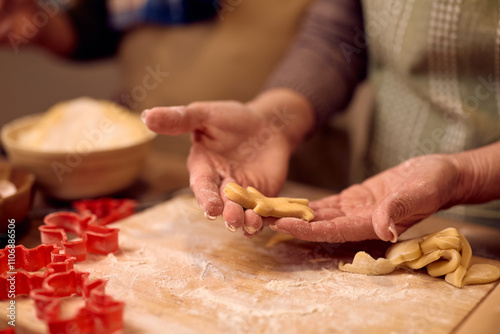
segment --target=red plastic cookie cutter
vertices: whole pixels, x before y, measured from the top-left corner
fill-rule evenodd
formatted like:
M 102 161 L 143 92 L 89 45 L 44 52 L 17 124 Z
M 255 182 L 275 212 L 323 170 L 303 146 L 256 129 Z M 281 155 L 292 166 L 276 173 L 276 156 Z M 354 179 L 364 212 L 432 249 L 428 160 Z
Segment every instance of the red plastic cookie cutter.
M 101 254 L 115 253 L 118 249 L 118 235 L 119 229 L 96 225 L 96 216 L 88 213 L 80 214 L 72 212 L 58 212 L 47 215 L 44 219 L 45 225 L 40 226 L 41 239 L 43 244 L 55 244 L 63 248 L 63 252 L 76 258 L 77 262 L 85 261 L 87 252 Z M 70 241 L 67 235 L 68 232 L 78 235 L 76 239 Z
M 0 249 L 0 300 L 8 299 L 13 296 L 28 294 L 34 289 L 40 288 L 44 279 L 49 275 L 55 273 L 64 272 L 73 269 L 74 258 L 66 254 L 60 254 L 60 248 L 53 245 L 41 245 L 33 249 L 28 249 L 21 245 L 13 247 L 8 246 L 4 249 Z M 36 273 L 29 273 L 41 270 L 40 269 L 46 268 L 46 272 Z M 14 285 L 14 289 L 9 288 Z
M 90 213 L 95 214 L 97 217 L 96 223 L 99 225 L 107 225 L 109 224 L 127 217 L 134 213 L 137 205 L 137 201 L 130 199 L 99 198 L 101 199 L 89 200 L 82 200 L 73 202 L 72 204 L 79 214 Z
M 22 245 L 18 245 L 14 247 L 7 246 L 3 249 L 0 249 L 0 274 L 17 269 L 21 269 L 32 272 L 47 267 L 48 272 L 61 272 L 69 270 L 73 268 L 73 263 L 75 259 L 68 255 L 60 253 L 61 248 L 53 245 L 40 245 L 32 249 L 28 249 Z
M 123 329 L 123 315 L 124 303 L 120 301 L 116 301 L 112 297 L 105 294 L 105 289 L 106 281 L 102 279 L 90 280 L 88 273 L 71 270 L 66 272 L 53 274 L 49 276 L 43 281 L 42 288 L 31 291 L 30 296 L 35 302 L 36 313 L 38 318 L 46 322 L 50 333 L 111 333 Z M 67 319 L 62 319 L 60 315 L 61 299 L 73 295 L 82 296 L 85 302 L 85 306 L 81 308 L 73 318 Z

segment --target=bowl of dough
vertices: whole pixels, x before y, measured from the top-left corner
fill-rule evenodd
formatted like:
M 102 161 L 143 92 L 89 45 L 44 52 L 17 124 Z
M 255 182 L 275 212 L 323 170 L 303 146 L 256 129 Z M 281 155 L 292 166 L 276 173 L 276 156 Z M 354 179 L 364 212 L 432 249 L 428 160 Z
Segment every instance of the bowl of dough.
M 109 195 L 130 186 L 138 177 L 149 152 L 155 135 L 144 125 L 139 116 L 110 101 L 99 100 L 83 97 L 57 104 L 44 113 L 19 118 L 4 126 L 1 131 L 1 139 L 9 160 L 13 165 L 21 167 L 35 174 L 38 186 L 51 197 L 63 200 L 71 200 Z

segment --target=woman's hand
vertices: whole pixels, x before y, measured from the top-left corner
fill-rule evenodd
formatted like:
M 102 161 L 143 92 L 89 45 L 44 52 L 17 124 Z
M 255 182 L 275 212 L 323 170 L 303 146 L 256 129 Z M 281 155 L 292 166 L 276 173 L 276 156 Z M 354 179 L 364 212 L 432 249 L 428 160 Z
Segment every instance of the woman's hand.
M 309 222 L 293 218 L 283 218 L 275 221 L 271 226 L 274 231 L 290 234 L 300 239 L 321 242 L 336 242 L 357 241 L 369 239 L 378 239 L 395 242 L 400 234 L 417 222 L 443 208 L 454 205 L 463 192 L 460 185 L 460 169 L 452 155 L 428 155 L 414 158 L 370 178 L 361 184 L 351 186 L 340 193 L 311 203 L 311 207 L 315 212 L 315 217 L 313 221 Z
M 252 210 L 246 210 L 226 197 L 222 190 L 228 182 L 235 182 L 243 186 L 253 186 L 268 196 L 276 196 L 281 188 L 286 177 L 290 155 L 292 151 L 313 124 L 312 111 L 303 97 L 291 91 L 278 89 L 265 93 L 255 100 L 247 104 L 229 101 L 221 102 L 199 102 L 180 107 L 160 107 L 143 111 L 143 120 L 150 129 L 160 134 L 175 135 L 192 132 L 192 145 L 188 161 L 188 167 L 190 174 L 190 185 L 200 205 L 207 215 L 215 217 L 222 214 L 228 230 L 235 231 L 242 226 L 247 236 L 255 235 L 262 228 L 262 218 Z

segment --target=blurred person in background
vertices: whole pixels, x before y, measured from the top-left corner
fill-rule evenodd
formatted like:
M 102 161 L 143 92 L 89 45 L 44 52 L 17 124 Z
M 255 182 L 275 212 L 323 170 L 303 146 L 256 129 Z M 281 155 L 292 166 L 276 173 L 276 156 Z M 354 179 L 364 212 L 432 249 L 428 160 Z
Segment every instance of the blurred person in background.
M 288 219 L 272 221 L 272 228 L 307 240 L 324 241 L 343 241 L 376 238 L 392 240 L 415 222 L 440 209 L 463 203 L 485 202 L 498 197 L 497 153 L 499 136 L 498 87 L 499 66 L 498 8 L 492 0 L 483 2 L 436 0 L 427 2 L 324 0 L 315 1 L 294 44 L 269 81 L 265 91 L 251 99 L 279 59 L 295 26 L 293 18 L 300 16 L 308 1 L 269 2 L 227 1 L 224 6 L 198 2 L 196 8 L 206 8 L 202 15 L 192 16 L 203 22 L 181 29 L 158 26 L 165 23 L 154 14 L 162 13 L 175 23 L 169 6 L 148 11 L 148 1 L 64 1 L 64 11 L 47 5 L 62 1 L 1 1 L 0 40 L 13 46 L 21 46 L 31 41 L 63 55 L 79 59 L 91 59 L 112 54 L 118 49 L 124 69 L 126 86 L 120 100 L 135 110 L 161 105 L 182 105 L 194 100 L 233 99 L 249 103 L 227 102 L 194 103 L 186 107 L 152 109 L 144 113 L 145 122 L 156 132 L 171 135 L 193 132 L 193 144 L 189 158 L 192 187 L 203 209 L 211 216 L 223 214 L 230 231 L 243 227 L 248 237 L 262 229 L 263 221 L 250 210 L 245 211 L 223 197 L 220 191 L 228 181 L 255 186 L 267 195 L 276 195 L 285 180 L 291 155 L 312 132 L 322 128 L 331 115 L 345 109 L 357 84 L 367 75 L 377 94 L 363 169 L 368 181 L 348 188 L 338 196 L 312 203 L 317 219 L 311 223 Z M 322 165 L 322 155 L 331 155 L 329 145 L 323 145 L 315 157 L 304 162 L 322 181 L 336 174 L 334 164 Z M 483 208 L 461 208 L 460 217 L 498 217 L 498 202 Z M 165 79 L 156 88 L 138 96 L 145 73 Z M 48 13 L 50 8 L 55 8 L 45 24 L 41 13 Z M 248 5 L 245 16 L 239 16 L 238 9 Z M 30 18 L 37 33 L 29 34 Z M 184 87 L 180 93 L 171 87 Z M 20 39 L 11 39 L 17 31 Z
M 180 105 L 199 100 L 237 99 L 243 101 L 248 100 L 260 90 L 272 70 L 276 66 L 299 27 L 301 17 L 312 0 L 219 0 L 147 0 L 0 0 L 0 43 L 6 51 L 16 52 L 30 46 L 39 46 L 60 55 L 64 59 L 77 60 L 76 64 L 83 66 L 89 61 L 113 57 L 113 63 L 118 65 L 121 90 L 109 97 L 135 111 L 160 105 Z M 156 146 L 173 155 L 186 158 L 190 144 L 188 135 L 156 139 Z

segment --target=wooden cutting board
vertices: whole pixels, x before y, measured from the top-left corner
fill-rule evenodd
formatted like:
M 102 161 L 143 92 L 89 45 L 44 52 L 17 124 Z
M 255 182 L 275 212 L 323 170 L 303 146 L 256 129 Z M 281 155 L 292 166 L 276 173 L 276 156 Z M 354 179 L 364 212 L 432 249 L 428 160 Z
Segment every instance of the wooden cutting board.
M 269 230 L 250 240 L 237 233 L 228 232 L 220 218 L 214 221 L 206 220 L 192 196 L 181 196 L 133 216 L 115 225 L 120 228 L 120 251 L 106 256 L 90 255 L 87 261 L 76 265 L 78 270 L 89 271 L 92 277 L 108 279 L 107 292 L 126 303 L 124 333 L 361 333 L 447 333 L 457 330 L 467 330 L 466 326 L 485 325 L 484 333 L 499 326 L 500 289 L 494 284 L 469 286 L 459 289 L 447 284 L 443 279 L 430 277 L 423 271 L 400 270 L 387 276 L 367 276 L 341 272 L 336 268 L 340 259 L 350 261 L 356 250 L 366 250 L 376 256 L 381 255 L 388 244 L 379 242 L 350 243 L 342 245 L 309 243 L 296 240 L 280 241 L 281 237 Z M 16 333 L 44 333 L 46 327 L 35 318 L 32 302 L 26 298 L 19 298 Z M 430 222 L 421 223 L 429 233 L 451 225 L 450 221 L 431 218 Z M 500 265 L 498 261 L 475 257 L 474 261 Z M 69 299 L 66 312 L 70 314 L 73 303 Z M 2 302 L 0 306 L 4 311 L 6 303 Z

